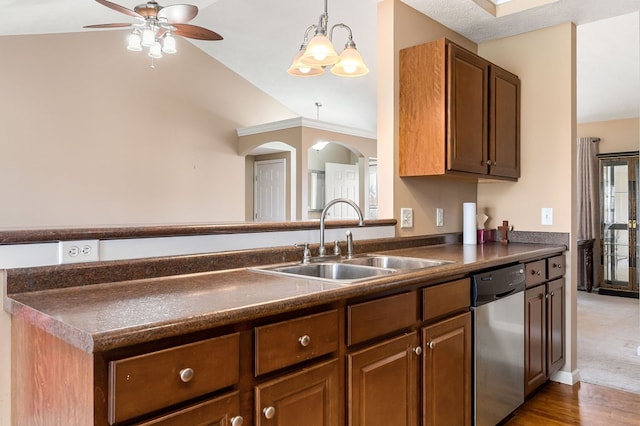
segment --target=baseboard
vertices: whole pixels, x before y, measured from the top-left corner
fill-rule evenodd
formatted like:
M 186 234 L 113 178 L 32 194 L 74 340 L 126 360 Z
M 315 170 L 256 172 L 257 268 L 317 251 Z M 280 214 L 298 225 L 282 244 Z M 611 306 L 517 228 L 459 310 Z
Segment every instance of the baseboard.
M 565 371 L 559 371 L 553 375 L 550 379 L 553 381 L 569 385 L 574 385 L 580 381 L 580 374 L 578 369 L 571 372 Z
M 599 289 L 598 287 L 598 294 L 610 296 L 626 297 L 631 298 L 639 298 L 639 293 L 630 291 L 614 289 L 600 287 Z

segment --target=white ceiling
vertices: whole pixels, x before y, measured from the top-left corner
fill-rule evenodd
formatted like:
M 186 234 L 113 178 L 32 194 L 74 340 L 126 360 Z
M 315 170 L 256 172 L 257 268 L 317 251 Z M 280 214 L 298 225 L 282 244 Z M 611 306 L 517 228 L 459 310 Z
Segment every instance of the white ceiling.
M 317 21 L 324 8 L 324 0 L 182 0 L 200 7 L 200 13 L 191 23 L 219 32 L 225 40 L 214 42 L 192 41 L 199 47 L 303 117 L 316 118 L 316 102 L 323 103 L 318 116 L 322 120 L 374 132 L 376 128 L 376 17 L 378 0 L 331 0 L 328 6 L 329 26 L 342 22 L 352 27 L 354 40 L 371 71 L 367 76 L 353 79 L 340 78 L 328 73 L 320 77 L 308 78 L 290 77 L 285 71 L 299 47 L 306 28 Z M 639 117 L 640 79 L 640 0 L 562 0 L 524 12 L 496 18 L 481 8 L 472 0 L 402 0 L 407 4 L 478 43 L 570 21 L 578 24 L 578 121 L 583 122 L 635 117 Z M 132 22 L 130 18 L 90 0 L 0 0 L 0 14 L 3 18 L 0 35 L 15 35 L 90 31 L 82 25 L 117 22 Z M 346 39 L 346 33 L 336 30 L 334 39 L 337 49 Z M 114 0 L 119 4 L 132 9 L 140 0 Z M 164 7 L 176 2 L 160 2 Z

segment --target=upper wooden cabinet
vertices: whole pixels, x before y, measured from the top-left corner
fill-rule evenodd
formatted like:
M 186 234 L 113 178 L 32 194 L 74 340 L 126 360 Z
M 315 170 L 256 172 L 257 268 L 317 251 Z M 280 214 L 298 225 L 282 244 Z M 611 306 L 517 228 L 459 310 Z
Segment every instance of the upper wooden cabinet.
M 446 39 L 440 39 L 432 42 L 400 50 L 400 115 L 399 172 L 401 176 L 441 175 L 445 174 L 515 180 L 520 176 L 520 81 L 518 77 Z

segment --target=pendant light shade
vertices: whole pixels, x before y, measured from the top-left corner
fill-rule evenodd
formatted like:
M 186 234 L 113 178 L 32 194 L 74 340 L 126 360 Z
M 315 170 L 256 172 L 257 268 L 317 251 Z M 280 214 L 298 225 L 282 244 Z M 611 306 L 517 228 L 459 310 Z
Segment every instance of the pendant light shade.
M 338 63 L 331 68 L 331 72 L 335 75 L 346 77 L 357 77 L 365 75 L 370 71 L 364 63 L 360 54 L 355 47 L 345 47 L 344 51 L 341 54 Z
M 323 34 L 316 34 L 311 40 L 307 46 L 306 50 L 299 61 L 307 65 L 325 66 L 332 65 L 338 62 L 339 57 L 335 50 L 331 41 Z
M 291 65 L 287 71 L 287 73 L 294 76 L 303 77 L 309 77 L 324 74 L 324 69 L 320 66 L 303 64 L 300 60 L 306 47 L 302 46 L 301 50 L 297 53 Z

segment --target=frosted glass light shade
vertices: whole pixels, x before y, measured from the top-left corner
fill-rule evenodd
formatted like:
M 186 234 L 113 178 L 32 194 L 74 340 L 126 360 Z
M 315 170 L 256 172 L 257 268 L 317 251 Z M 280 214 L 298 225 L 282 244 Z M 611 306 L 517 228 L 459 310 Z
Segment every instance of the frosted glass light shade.
M 324 69 L 320 66 L 310 65 L 306 65 L 299 61 L 304 52 L 304 49 L 298 52 L 294 58 L 292 63 L 287 72 L 289 74 L 294 76 L 303 77 L 308 77 L 320 75 L 324 74 Z
M 360 54 L 354 47 L 346 47 L 340 56 L 339 62 L 331 68 L 331 72 L 336 75 L 344 77 L 356 77 L 365 75 L 370 71 L 364 63 Z
M 176 41 L 174 37 L 169 34 L 167 34 L 163 39 L 162 48 L 162 52 L 169 54 L 173 54 L 176 53 Z
M 154 45 L 155 41 L 155 36 L 154 32 L 150 29 L 149 30 L 148 28 L 143 31 L 141 45 L 146 47 L 150 47 Z
M 153 58 L 155 59 L 162 58 L 162 54 L 160 42 L 156 42 L 150 47 L 148 55 Z
M 137 33 L 133 33 L 128 37 L 128 42 L 127 49 L 133 51 L 140 51 L 142 50 L 141 43 L 141 38 L 139 34 Z
M 316 34 L 308 44 L 306 49 L 300 60 L 304 65 L 326 66 L 335 64 L 338 61 L 339 57 L 335 50 L 331 41 L 323 34 Z

